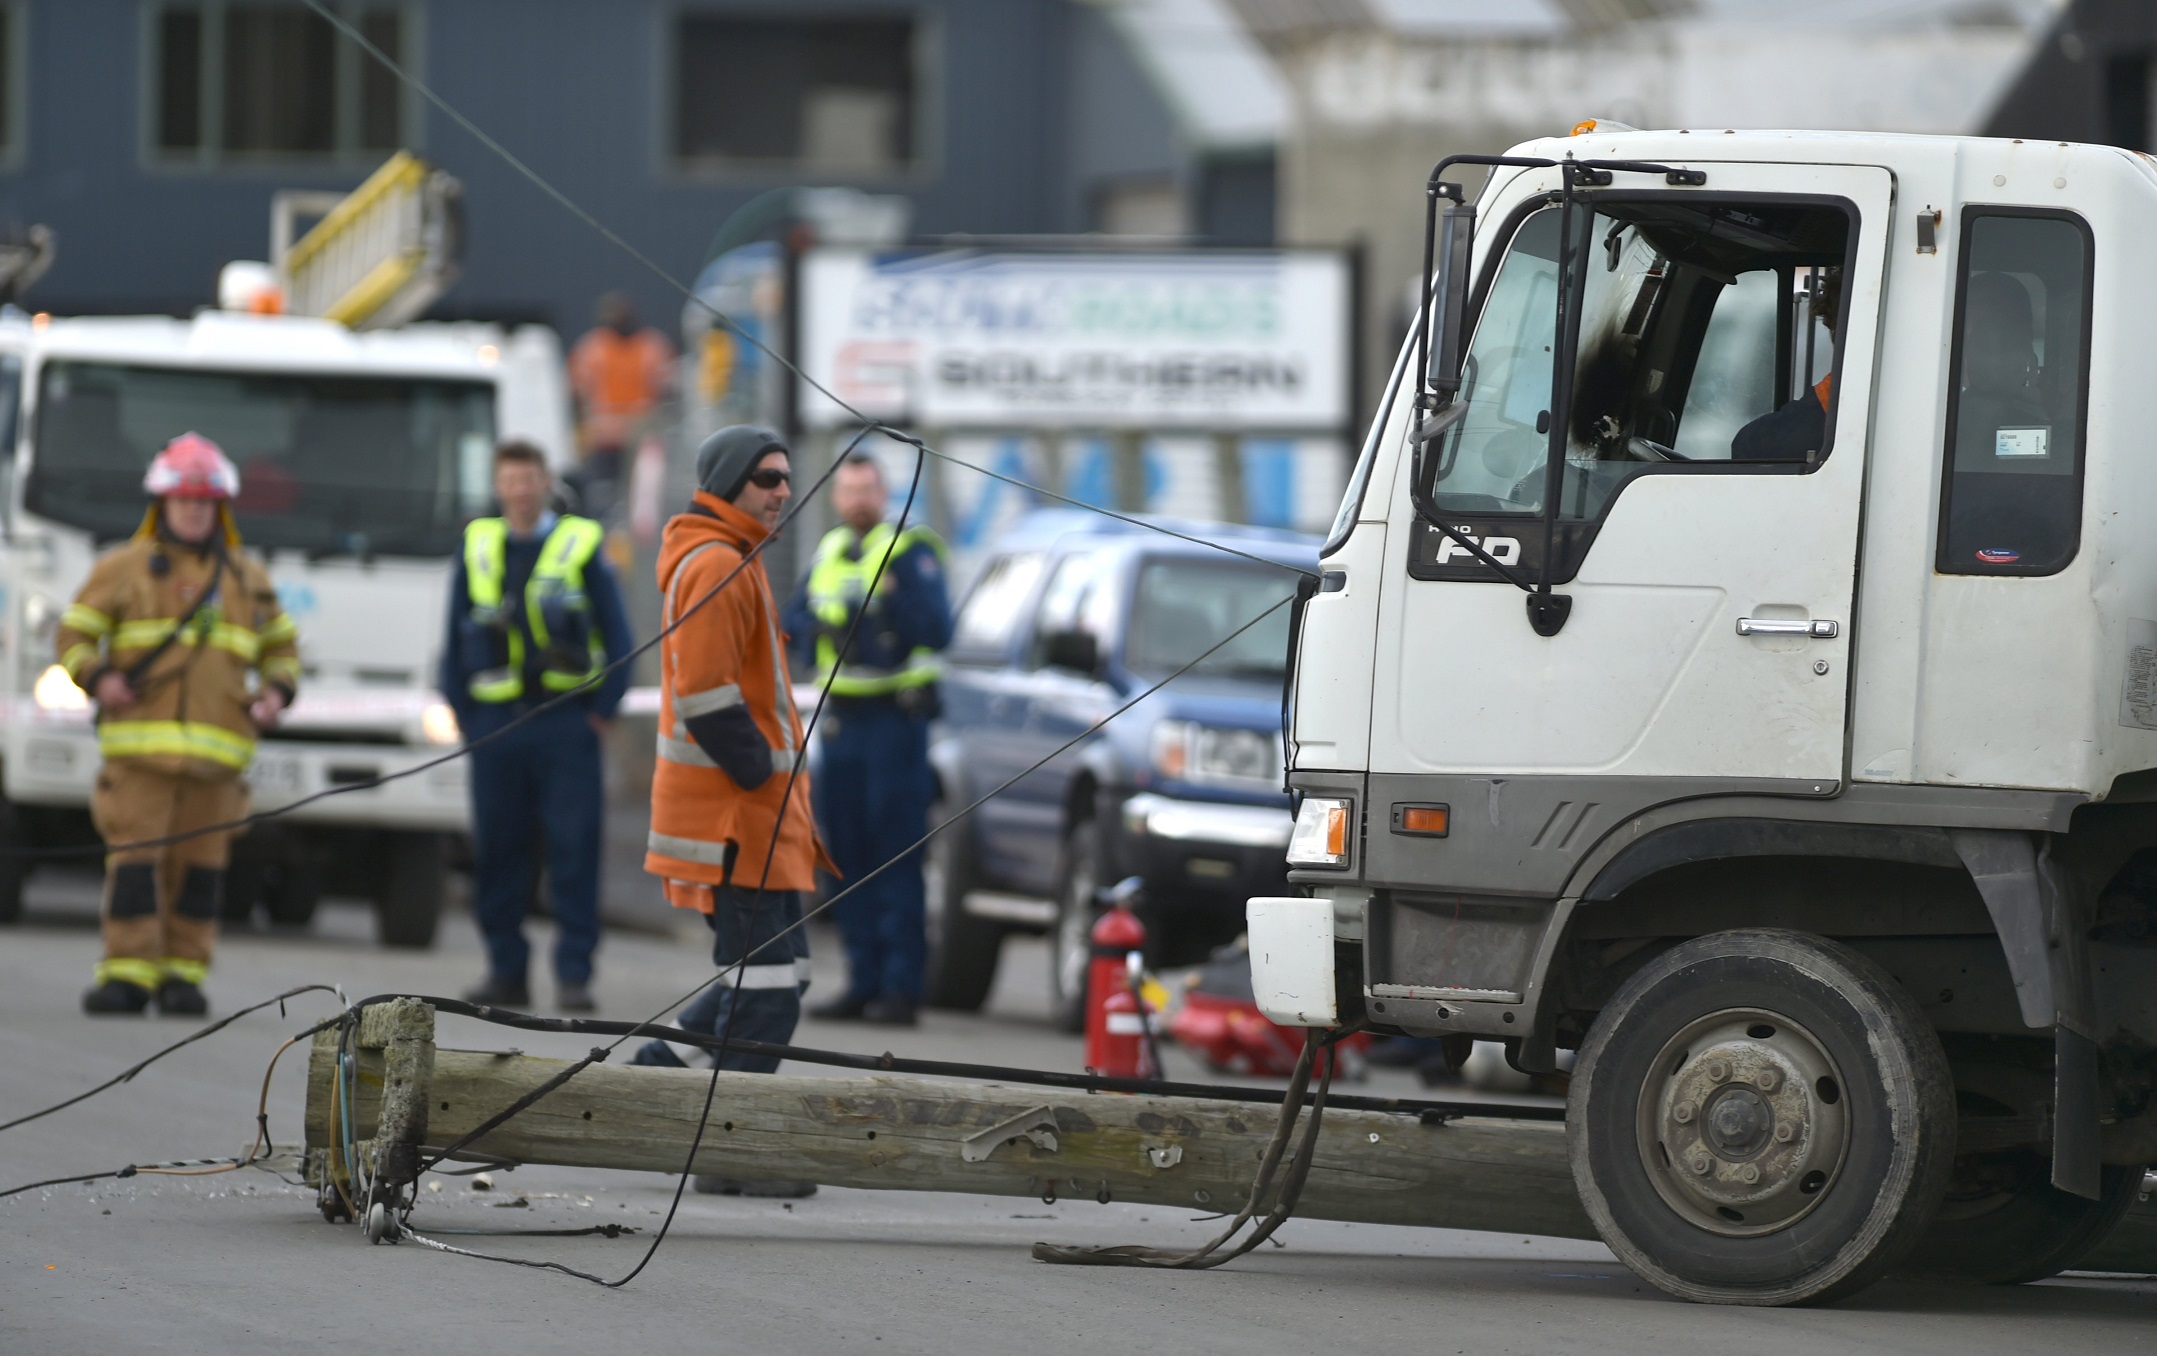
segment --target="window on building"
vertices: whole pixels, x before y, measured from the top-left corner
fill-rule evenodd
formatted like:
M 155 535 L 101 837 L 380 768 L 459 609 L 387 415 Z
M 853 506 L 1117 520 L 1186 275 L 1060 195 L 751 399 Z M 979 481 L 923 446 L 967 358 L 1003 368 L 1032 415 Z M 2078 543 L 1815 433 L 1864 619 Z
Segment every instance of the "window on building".
M 1937 569 L 1950 574 L 2044 575 L 2059 571 L 2075 556 L 2079 538 L 2090 316 L 2090 236 L 2081 219 L 2061 214 L 1974 208 L 1965 213 L 1949 412 Z
M 214 162 L 228 157 L 373 158 L 397 149 L 408 140 L 405 96 L 397 77 L 311 9 L 289 4 L 202 3 L 165 5 L 156 13 L 153 33 L 155 148 L 163 158 Z M 340 13 L 372 44 L 394 60 L 403 61 L 409 25 L 401 6 L 346 4 Z
M 21 6 L 11 0 L 0 0 L 0 165 L 13 160 L 21 152 L 23 81 L 25 65 L 21 31 L 22 27 Z
M 689 166 L 805 169 L 838 174 L 879 174 L 904 170 L 916 157 L 916 25 L 909 17 L 781 18 L 690 14 L 677 21 L 675 155 Z

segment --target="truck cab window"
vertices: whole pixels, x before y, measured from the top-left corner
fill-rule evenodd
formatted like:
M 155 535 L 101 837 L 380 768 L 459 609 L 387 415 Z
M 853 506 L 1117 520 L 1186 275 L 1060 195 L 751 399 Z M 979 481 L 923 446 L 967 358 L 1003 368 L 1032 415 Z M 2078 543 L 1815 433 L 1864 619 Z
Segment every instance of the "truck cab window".
M 1936 569 L 1948 574 L 2037 575 L 2057 572 L 2075 556 L 2079 537 L 2090 302 L 2088 229 L 2080 219 L 2056 214 L 1972 210 L 1965 216 Z
M 1598 520 L 1626 482 L 1644 472 L 1771 461 L 1813 466 L 1826 454 L 1824 417 L 1815 436 L 1777 440 L 1764 455 L 1740 434 L 1781 407 L 1776 393 L 1792 391 L 1791 294 L 1796 279 L 1845 264 L 1854 224 L 1846 206 L 1662 195 L 1600 199 L 1591 219 L 1573 401 L 1568 422 L 1560 517 Z M 1466 514 L 1541 513 L 1544 501 L 1560 268 L 1560 213 L 1544 207 L 1520 222 L 1490 284 L 1464 366 L 1465 414 L 1442 449 L 1436 496 L 1441 506 Z M 1832 371 L 1832 349 L 1814 354 L 1820 372 Z

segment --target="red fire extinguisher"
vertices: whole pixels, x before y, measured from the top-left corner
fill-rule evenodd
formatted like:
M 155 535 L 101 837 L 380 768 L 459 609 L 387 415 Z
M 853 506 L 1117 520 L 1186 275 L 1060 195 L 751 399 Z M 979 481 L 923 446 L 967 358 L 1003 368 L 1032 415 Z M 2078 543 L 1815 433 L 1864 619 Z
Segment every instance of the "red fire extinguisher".
M 1152 1077 L 1156 1070 L 1143 1068 L 1149 1061 L 1145 1005 L 1135 992 L 1134 967 L 1142 971 L 1146 928 L 1130 907 L 1139 894 L 1140 881 L 1135 876 L 1102 893 L 1109 905 L 1091 930 L 1091 949 L 1086 998 L 1085 1065 L 1096 1072 L 1124 1077 Z

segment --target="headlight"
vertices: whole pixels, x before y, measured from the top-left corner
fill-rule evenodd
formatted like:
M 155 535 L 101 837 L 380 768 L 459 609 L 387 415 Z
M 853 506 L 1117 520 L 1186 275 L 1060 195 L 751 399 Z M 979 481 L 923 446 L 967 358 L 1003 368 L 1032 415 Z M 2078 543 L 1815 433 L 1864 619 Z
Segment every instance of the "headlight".
M 437 745 L 454 745 L 460 742 L 461 734 L 454 711 L 446 702 L 436 701 L 429 704 L 423 709 L 420 720 L 421 731 L 427 742 Z
M 44 711 L 85 711 L 90 705 L 88 696 L 59 664 L 52 664 L 44 670 L 34 684 L 33 697 L 37 706 Z
M 1352 803 L 1343 799 L 1306 797 L 1298 812 L 1286 853 L 1287 863 L 1293 867 L 1336 867 L 1345 865 L 1352 817 Z
M 1151 764 L 1162 777 L 1178 780 L 1275 784 L 1279 781 L 1278 737 L 1248 729 L 1208 726 L 1186 721 L 1171 720 L 1158 723 L 1152 735 Z

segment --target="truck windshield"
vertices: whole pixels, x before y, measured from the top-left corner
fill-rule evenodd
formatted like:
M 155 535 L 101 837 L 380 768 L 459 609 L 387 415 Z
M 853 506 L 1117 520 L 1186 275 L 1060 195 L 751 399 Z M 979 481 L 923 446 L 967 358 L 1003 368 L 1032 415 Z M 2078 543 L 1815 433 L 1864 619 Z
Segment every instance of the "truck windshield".
M 1175 671 L 1295 591 L 1296 577 L 1290 570 L 1193 560 L 1153 559 L 1142 565 L 1126 648 L 1125 666 L 1138 674 L 1161 674 Z M 1274 683 L 1284 681 L 1290 610 L 1283 606 L 1200 663 L 1192 673 L 1253 678 Z
M 1850 222 L 1840 206 L 1665 199 L 1659 202 L 1606 202 L 1580 217 L 1589 241 L 1559 517 L 1597 519 L 1627 479 L 1659 463 L 1815 462 L 1826 453 L 1828 383 L 1815 384 L 1833 368 L 1833 308 Z M 1541 513 L 1546 490 L 1561 245 L 1559 210 L 1545 208 L 1517 228 L 1489 289 L 1462 372 L 1466 411 L 1442 446 L 1435 498 L 1441 506 L 1464 514 Z M 1769 425 L 1759 421 L 1800 400 L 1818 403 L 1819 414 L 1801 408 Z M 1822 301 L 1818 330 L 1797 303 L 1811 297 Z
M 31 471 L 24 490 L 26 509 L 109 540 L 128 535 L 141 520 L 143 470 L 168 440 L 190 429 L 218 442 L 239 469 L 243 489 L 234 506 L 241 533 L 252 547 L 329 554 L 440 556 L 454 552 L 463 520 L 487 509 L 495 390 L 486 382 L 402 377 L 366 377 L 179 369 L 58 360 L 45 363 L 39 377 Z

